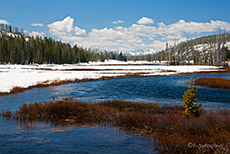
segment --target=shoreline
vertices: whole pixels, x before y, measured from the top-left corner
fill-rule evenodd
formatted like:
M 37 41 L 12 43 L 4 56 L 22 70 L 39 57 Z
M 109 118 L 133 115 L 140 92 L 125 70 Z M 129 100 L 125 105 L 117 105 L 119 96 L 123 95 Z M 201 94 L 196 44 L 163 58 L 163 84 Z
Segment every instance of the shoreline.
M 12 94 L 14 94 L 26 91 L 26 90 L 30 90 L 34 88 L 42 88 L 44 87 L 55 86 L 70 83 L 79 82 L 90 81 L 101 80 L 118 78 L 122 78 L 141 77 L 152 77 L 159 76 L 178 75 L 183 75 L 202 74 L 213 74 L 226 73 L 230 73 L 230 69 L 228 68 L 219 68 L 219 71 L 208 71 L 192 72 L 188 72 L 176 73 L 176 71 L 172 70 L 164 70 L 158 73 L 173 73 L 171 74 L 165 74 L 147 75 L 151 73 L 147 73 L 142 72 L 138 73 L 128 73 L 123 75 L 111 76 L 104 76 L 97 78 L 86 78 L 80 79 L 76 78 L 74 79 L 56 80 L 48 80 L 40 82 L 36 83 L 38 84 L 31 85 L 27 87 L 23 87 L 17 86 L 13 87 L 9 92 L 0 92 L 0 96 Z M 173 74 L 174 73 L 176 74 Z

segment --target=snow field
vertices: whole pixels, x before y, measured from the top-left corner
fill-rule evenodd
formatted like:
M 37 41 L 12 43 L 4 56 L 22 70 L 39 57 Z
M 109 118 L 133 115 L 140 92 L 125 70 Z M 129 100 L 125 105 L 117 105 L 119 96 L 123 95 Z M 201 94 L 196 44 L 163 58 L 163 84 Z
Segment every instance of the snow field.
M 154 65 L 145 65 L 150 63 L 144 62 L 130 62 L 128 63 L 124 62 L 110 61 L 108 62 L 97 62 L 86 64 L 64 65 L 0 65 L 0 92 L 9 92 L 13 87 L 17 86 L 25 88 L 29 86 L 37 84 L 48 80 L 51 82 L 55 80 L 59 80 L 88 79 L 96 79 L 102 77 L 108 77 L 118 76 L 137 73 L 145 76 L 164 75 L 169 75 L 182 73 L 186 73 L 210 71 L 218 71 L 219 68 L 214 66 L 176 66 Z M 86 69 L 91 71 L 83 71 L 80 69 Z M 79 68 L 80 70 L 75 71 Z M 89 69 L 93 69 L 92 71 Z

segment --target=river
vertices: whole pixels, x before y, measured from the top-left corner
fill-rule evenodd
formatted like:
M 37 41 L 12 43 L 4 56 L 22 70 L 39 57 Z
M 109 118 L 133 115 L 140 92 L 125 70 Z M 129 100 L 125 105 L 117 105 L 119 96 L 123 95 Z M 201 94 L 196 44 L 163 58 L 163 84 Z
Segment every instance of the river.
M 0 120 L 0 141 L 1 153 L 88 153 L 154 153 L 152 140 L 142 135 L 132 134 L 128 134 L 115 128 L 94 126 L 78 126 L 74 127 L 66 126 L 55 126 L 44 123 L 33 123 L 23 124 L 13 120 L 1 119 Z M 191 75 L 174 75 L 172 76 L 140 77 L 132 78 L 121 78 L 73 83 L 66 84 L 44 88 L 37 88 L 16 94 L 0 96 L 0 109 L 4 110 L 9 108 L 13 111 L 17 110 L 24 102 L 31 103 L 50 100 L 52 98 L 73 97 L 75 100 L 94 103 L 99 101 L 116 99 L 143 102 L 153 102 L 158 103 L 161 105 L 184 105 L 180 100 L 184 92 L 187 88 Z M 202 87 L 197 86 L 198 92 L 198 103 L 201 103 L 204 108 L 230 108 L 230 90 L 215 89 Z M 230 78 L 229 72 L 224 74 L 207 74 L 193 75 L 194 79 L 201 77 L 217 77 Z

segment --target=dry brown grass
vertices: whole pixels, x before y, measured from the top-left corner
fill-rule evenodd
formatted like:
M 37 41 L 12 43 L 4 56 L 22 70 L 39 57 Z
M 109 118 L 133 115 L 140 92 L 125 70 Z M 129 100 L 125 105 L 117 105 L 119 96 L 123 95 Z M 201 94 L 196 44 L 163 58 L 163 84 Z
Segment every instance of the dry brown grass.
M 159 114 L 163 114 L 165 113 L 179 111 L 181 112 L 184 108 L 183 106 L 177 106 L 179 105 L 171 106 L 160 106 L 159 104 L 153 103 L 134 102 L 129 101 L 114 100 L 112 101 L 103 101 L 95 104 L 102 106 L 114 108 L 118 110 L 120 111 L 118 112 L 127 112 L 144 113 Z
M 9 110 L 3 112 L 3 115 L 7 117 L 12 117 L 17 120 L 31 121 L 32 120 L 49 122 L 53 124 L 57 124 L 61 125 L 78 123 L 83 124 L 99 124 L 102 122 L 110 121 L 110 120 L 114 115 L 116 112 L 116 110 L 112 108 L 107 107 L 103 107 L 93 104 L 86 103 L 82 102 L 62 101 L 59 101 L 57 102 L 43 102 L 32 104 L 26 104 L 26 103 L 21 106 L 19 111 L 18 111 L 14 114 Z
M 230 79 L 218 78 L 200 78 L 196 80 L 195 79 L 195 84 L 200 86 L 212 88 L 226 89 L 230 89 Z
M 224 114 L 219 111 L 215 112 L 214 111 L 210 111 L 197 118 L 196 117 L 188 118 L 183 118 L 180 112 L 161 114 L 147 114 L 139 113 L 141 114 L 133 113 L 121 113 L 117 123 L 119 127 L 121 127 L 124 129 L 132 130 L 136 132 L 140 132 L 146 134 L 152 135 L 155 140 L 154 144 L 156 149 L 161 153 L 218 153 L 223 152 L 230 153 L 229 147 L 230 135 L 229 128 L 230 130 L 230 111 Z M 207 148 L 201 146 L 206 145 L 204 144 L 221 146 L 221 148 L 217 147 Z M 196 145 L 202 145 L 199 147 L 194 147 L 190 148 L 187 144 L 192 143 Z
M 32 121 L 42 121 L 49 122 L 56 125 L 70 125 L 89 124 L 87 125 L 95 124 L 102 125 L 107 124 L 115 126 L 123 130 L 146 134 L 154 138 L 154 148 L 161 153 L 230 153 L 230 110 L 227 109 L 223 110 L 202 110 L 200 117 L 183 118 L 181 114 L 183 107 L 179 106 L 160 106 L 156 104 L 146 103 L 138 103 L 114 100 L 116 101 L 105 101 L 94 104 L 79 102 L 68 101 L 48 102 L 44 102 L 33 104 L 24 104 L 17 113 L 13 113 L 9 110 L 3 111 L 2 116 L 19 120 Z M 188 144 L 193 144 L 193 147 L 189 147 Z

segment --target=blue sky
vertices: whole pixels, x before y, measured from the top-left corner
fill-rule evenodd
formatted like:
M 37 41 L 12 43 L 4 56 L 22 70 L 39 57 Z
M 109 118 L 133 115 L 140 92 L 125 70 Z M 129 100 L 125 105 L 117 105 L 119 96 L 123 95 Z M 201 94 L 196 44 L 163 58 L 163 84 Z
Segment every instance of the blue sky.
M 229 12 L 230 0 L 195 0 L 191 1 L 187 0 L 104 0 L 67 0 L 63 1 L 57 0 L 41 0 L 37 1 L 27 0 L 12 0 L 10 1 L 2 1 L 0 9 L 0 22 L 6 22 L 24 29 L 31 35 L 38 35 L 49 36 L 74 44 L 78 44 L 79 46 L 88 47 L 111 50 L 120 50 L 125 51 L 142 49 L 147 52 L 160 51 L 164 46 L 165 42 L 183 41 L 189 35 L 193 37 L 211 34 L 217 29 L 221 29 L 226 31 L 230 31 L 230 16 Z M 32 26 L 32 24 L 39 25 L 41 26 Z M 138 21 L 142 18 L 142 22 Z

